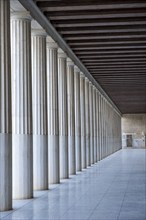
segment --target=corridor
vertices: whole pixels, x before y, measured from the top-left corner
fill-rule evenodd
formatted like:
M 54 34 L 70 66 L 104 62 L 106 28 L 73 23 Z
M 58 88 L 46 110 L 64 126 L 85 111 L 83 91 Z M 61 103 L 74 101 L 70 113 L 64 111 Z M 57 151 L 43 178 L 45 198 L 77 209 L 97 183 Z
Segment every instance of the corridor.
M 19 219 L 29 220 L 27 219 L 41 220 L 45 219 L 56 220 L 62 219 L 67 220 L 83 220 L 87 219 L 96 220 L 146 220 L 146 149 L 123 149 L 100 161 L 82 172 L 78 172 L 77 175 L 72 175 L 70 179 L 61 181 L 61 184 L 56 184 L 50 185 L 50 191 L 36 191 L 34 194 L 35 198 L 27 200 L 14 200 L 14 211 L 2 212 L 0 214 L 1 219 L 12 219 L 14 220 Z

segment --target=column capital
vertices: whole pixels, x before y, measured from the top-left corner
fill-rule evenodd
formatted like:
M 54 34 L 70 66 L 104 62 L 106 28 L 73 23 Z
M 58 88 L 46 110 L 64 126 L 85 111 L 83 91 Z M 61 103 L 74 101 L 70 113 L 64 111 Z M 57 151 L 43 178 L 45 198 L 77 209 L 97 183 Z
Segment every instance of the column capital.
M 80 72 L 80 77 L 84 78 L 85 80 L 85 76 L 83 72 Z
M 68 56 L 67 61 L 67 65 L 70 66 L 74 66 L 74 63 Z
M 49 36 L 48 35 L 46 39 L 47 47 L 49 47 L 51 49 L 52 48 L 53 49 L 57 49 L 58 47 L 57 43 Z
M 42 28 L 43 29 L 39 28 L 41 29 L 35 29 L 33 28 L 31 32 L 31 35 L 34 36 L 40 36 L 44 37 L 42 36 L 46 37 L 47 35 L 46 31 Z
M 75 65 L 74 67 L 74 71 L 79 74 L 80 74 L 80 68 L 79 70 L 78 66 Z
M 90 82 L 88 78 L 86 77 L 85 76 L 85 81 L 87 81 L 89 83 Z
M 94 90 L 96 88 L 94 84 L 93 86 L 92 86 Z
M 67 56 L 65 52 L 60 48 L 58 48 L 58 58 L 67 58 Z
M 16 19 L 27 20 L 32 20 L 32 18 L 29 11 L 16 11 L 18 12 L 15 11 L 13 12 L 11 12 L 11 19 L 15 19 L 14 20 Z

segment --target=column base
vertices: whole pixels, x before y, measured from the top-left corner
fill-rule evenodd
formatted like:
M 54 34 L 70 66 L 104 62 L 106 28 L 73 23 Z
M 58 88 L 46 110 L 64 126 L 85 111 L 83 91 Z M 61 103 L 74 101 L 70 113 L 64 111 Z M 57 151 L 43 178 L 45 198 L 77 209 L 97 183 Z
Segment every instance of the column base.
M 64 135 L 65 136 L 61 136 L 59 137 L 60 153 L 60 177 L 61 179 L 65 179 L 69 178 L 68 158 L 68 137 Z
M 94 163 L 98 162 L 97 161 L 97 140 L 96 142 L 97 138 L 95 136 L 94 138 Z
M 76 165 L 75 150 L 75 136 L 69 136 L 68 139 L 69 155 L 69 175 L 75 175 L 76 173 Z
M 48 188 L 48 136 L 46 135 L 33 135 L 33 186 L 34 190 L 47 190 Z
M 57 135 L 49 135 L 48 138 L 48 146 L 49 162 L 49 183 L 51 184 L 55 184 L 60 183 L 60 179 L 59 164 L 59 136 Z
M 12 144 L 13 154 L 12 152 L 13 158 L 13 198 L 16 199 L 29 199 L 33 197 L 33 146 L 32 135 L 22 134 L 13 134 L 12 139 Z
M 86 136 L 86 156 L 87 166 L 91 166 L 91 162 L 90 151 L 90 138 Z
M 84 169 L 87 167 L 86 160 L 86 143 L 85 136 L 81 136 L 81 168 Z
M 81 137 L 79 136 L 75 136 L 75 144 L 76 158 L 76 169 L 77 173 L 79 171 L 81 171 Z
M 0 211 L 7 211 L 12 209 L 12 135 L 10 134 L 0 134 Z

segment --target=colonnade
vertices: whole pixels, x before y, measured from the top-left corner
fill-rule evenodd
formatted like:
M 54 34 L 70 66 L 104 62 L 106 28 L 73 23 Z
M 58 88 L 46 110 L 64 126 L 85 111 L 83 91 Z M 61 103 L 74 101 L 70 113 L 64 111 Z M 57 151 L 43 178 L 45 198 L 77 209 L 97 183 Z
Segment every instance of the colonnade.
M 121 116 L 98 89 L 89 80 L 80 70 L 67 55 L 47 33 L 43 28 L 37 29 L 31 29 L 31 17 L 28 11 L 20 12 L 13 12 L 11 15 L 11 35 L 10 32 L 10 1 L 0 0 L 0 89 L 0 211 L 8 210 L 12 209 L 12 193 L 14 199 L 28 199 L 33 197 L 33 190 L 47 190 L 50 184 L 59 183 L 61 179 L 67 178 L 71 175 L 96 163 L 121 148 Z M 12 179 L 13 181 L 13 190 L 12 187 Z

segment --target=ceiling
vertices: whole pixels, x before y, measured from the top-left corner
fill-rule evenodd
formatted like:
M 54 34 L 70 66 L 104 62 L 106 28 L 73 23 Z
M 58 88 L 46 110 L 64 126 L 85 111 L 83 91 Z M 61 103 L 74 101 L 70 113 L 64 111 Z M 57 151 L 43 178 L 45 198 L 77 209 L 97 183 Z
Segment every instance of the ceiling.
M 96 80 L 106 92 L 123 114 L 128 113 L 146 113 L 146 0 L 85 0 L 35 0 L 36 4 L 50 21 L 66 42 Z

